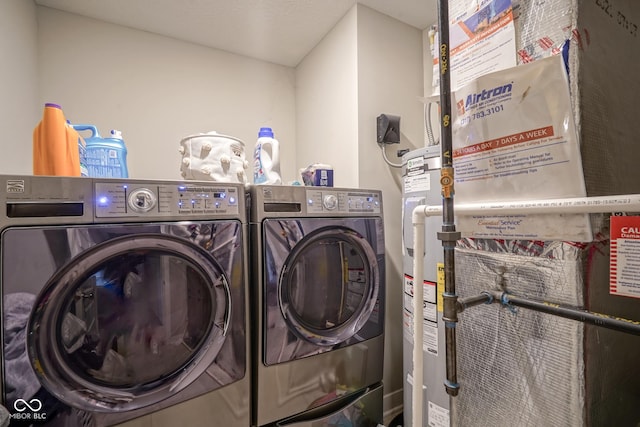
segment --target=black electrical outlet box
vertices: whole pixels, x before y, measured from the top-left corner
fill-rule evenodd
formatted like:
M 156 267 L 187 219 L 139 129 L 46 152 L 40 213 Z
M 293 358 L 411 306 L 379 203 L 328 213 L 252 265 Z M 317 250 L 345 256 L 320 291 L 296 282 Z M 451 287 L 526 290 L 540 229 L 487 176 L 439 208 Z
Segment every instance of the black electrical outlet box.
M 400 117 L 398 116 L 386 114 L 382 114 L 377 117 L 377 143 L 379 144 L 386 143 L 384 144 L 400 143 Z

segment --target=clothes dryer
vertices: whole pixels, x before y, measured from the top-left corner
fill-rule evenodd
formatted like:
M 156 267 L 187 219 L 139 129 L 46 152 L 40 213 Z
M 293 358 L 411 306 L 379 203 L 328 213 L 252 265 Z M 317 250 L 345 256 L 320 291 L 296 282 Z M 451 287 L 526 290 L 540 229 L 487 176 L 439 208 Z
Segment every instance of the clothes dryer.
M 0 245 L 3 347 L 2 352 L 2 402 L 11 413 L 12 425 L 75 426 L 107 426 L 116 425 L 158 427 L 223 425 L 245 427 L 250 424 L 246 280 L 246 215 L 244 186 L 237 184 L 202 182 L 152 181 L 22 176 L 0 176 Z
M 252 262 L 251 279 L 253 332 L 253 425 L 325 426 L 330 425 L 375 426 L 382 423 L 382 396 L 385 283 L 385 255 L 381 192 L 370 190 L 290 186 L 252 186 L 250 190 L 250 225 Z

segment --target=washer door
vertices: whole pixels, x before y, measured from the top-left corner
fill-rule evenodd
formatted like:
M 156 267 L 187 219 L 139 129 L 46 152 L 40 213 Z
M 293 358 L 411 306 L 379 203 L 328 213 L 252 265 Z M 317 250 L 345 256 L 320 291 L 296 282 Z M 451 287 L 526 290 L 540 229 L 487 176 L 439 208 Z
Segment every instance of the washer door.
M 383 283 L 381 277 L 384 267 L 384 253 L 382 248 L 375 248 L 377 241 L 378 218 L 320 219 L 269 219 L 264 221 L 264 253 L 265 276 L 263 321 L 265 326 L 266 340 L 264 348 L 264 363 L 270 365 L 297 359 L 369 339 L 382 333 L 383 322 L 380 310 Z
M 333 228 L 327 227 L 306 235 L 293 249 L 286 261 L 279 282 L 279 299 L 281 311 L 288 324 L 298 336 L 317 345 L 332 346 L 350 338 L 364 325 L 374 308 L 378 290 L 377 263 L 375 253 L 367 241 L 361 235 L 345 227 Z
M 197 379 L 214 360 L 224 341 L 230 314 L 230 295 L 228 282 L 222 269 L 205 250 L 183 239 L 165 234 L 134 234 L 108 240 L 92 247 L 72 259 L 53 276 L 38 297 L 29 322 L 28 351 L 32 364 L 42 384 L 61 401 L 81 409 L 110 412 L 132 410 L 158 402 L 176 393 Z

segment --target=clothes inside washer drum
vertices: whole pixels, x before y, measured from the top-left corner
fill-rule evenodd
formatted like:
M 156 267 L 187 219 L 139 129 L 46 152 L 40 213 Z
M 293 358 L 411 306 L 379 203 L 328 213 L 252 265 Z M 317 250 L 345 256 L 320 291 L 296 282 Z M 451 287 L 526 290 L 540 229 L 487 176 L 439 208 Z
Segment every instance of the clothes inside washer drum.
M 0 427 L 5 427 L 9 426 L 11 420 L 9 411 L 4 407 L 5 406 L 0 405 Z
M 4 296 L 4 325 L 5 331 L 4 338 L 5 354 L 4 352 L 6 398 L 7 402 L 14 402 L 17 398 L 28 399 L 37 393 L 41 386 L 30 363 L 26 345 L 27 330 L 26 329 L 32 307 L 36 299 L 35 295 L 28 293 L 12 293 Z

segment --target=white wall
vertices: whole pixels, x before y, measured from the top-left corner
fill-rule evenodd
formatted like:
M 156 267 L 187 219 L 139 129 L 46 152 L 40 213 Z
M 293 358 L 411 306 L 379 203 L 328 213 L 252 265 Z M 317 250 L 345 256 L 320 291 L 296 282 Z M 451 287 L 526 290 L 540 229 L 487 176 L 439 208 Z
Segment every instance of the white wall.
M 304 59 L 296 69 L 296 86 L 297 162 L 300 168 L 316 163 L 327 163 L 334 167 L 334 187 L 356 187 L 360 184 L 358 172 L 358 130 L 357 117 L 358 105 L 357 58 L 358 54 L 357 37 L 357 10 L 354 6 L 334 28 Z
M 104 137 L 114 128 L 121 130 L 128 150 L 128 165 L 131 178 L 179 179 L 179 140 L 188 135 L 215 130 L 220 133 L 234 136 L 244 141 L 247 158 L 251 160 L 259 126 L 271 126 L 280 142 L 282 173 L 285 182 L 295 178 L 295 74 L 294 69 L 188 43 L 43 7 L 38 7 L 39 96 L 38 109 L 45 101 L 61 104 L 67 118 L 74 123 L 95 124 Z M 247 173 L 252 174 L 252 161 Z
M 387 278 L 387 308 L 385 354 L 385 412 L 389 413 L 403 403 L 402 353 L 403 259 L 401 241 L 401 217 L 402 213 L 401 186 L 401 169 L 388 166 L 384 161 L 376 140 L 376 117 L 382 113 L 400 115 L 401 143 L 386 146 L 387 158 L 393 163 L 402 163 L 396 155 L 397 149 L 416 148 L 423 146 L 423 105 L 420 99 L 423 95 L 424 87 L 422 44 L 422 32 L 417 29 L 364 6 L 360 5 L 358 9 L 358 136 L 359 182 L 361 186 L 382 189 L 383 193 Z
M 395 153 L 399 148 L 416 148 L 423 145 L 423 105 L 420 99 L 424 94 L 425 77 L 423 73 L 422 32 L 414 28 L 364 6 L 358 5 L 352 8 L 340 22 L 302 62 L 297 68 L 296 120 L 297 128 L 298 160 L 303 166 L 315 162 L 324 162 L 335 166 L 335 186 L 381 189 L 383 194 L 387 271 L 386 277 L 387 291 L 385 333 L 384 398 L 385 421 L 401 410 L 403 402 L 402 353 L 402 303 L 401 194 L 400 169 L 393 169 L 385 163 L 376 141 L 376 118 L 381 112 L 401 116 L 401 144 L 386 147 L 391 162 L 400 163 Z
M 2 153 L 0 157 L 0 174 L 32 174 L 32 131 L 41 117 L 42 109 L 38 100 L 37 75 L 38 71 L 37 56 L 37 23 L 34 2 L 25 0 L 1 0 L 0 5 L 0 82 L 0 101 L 0 130 L 2 134 L 0 145 Z

